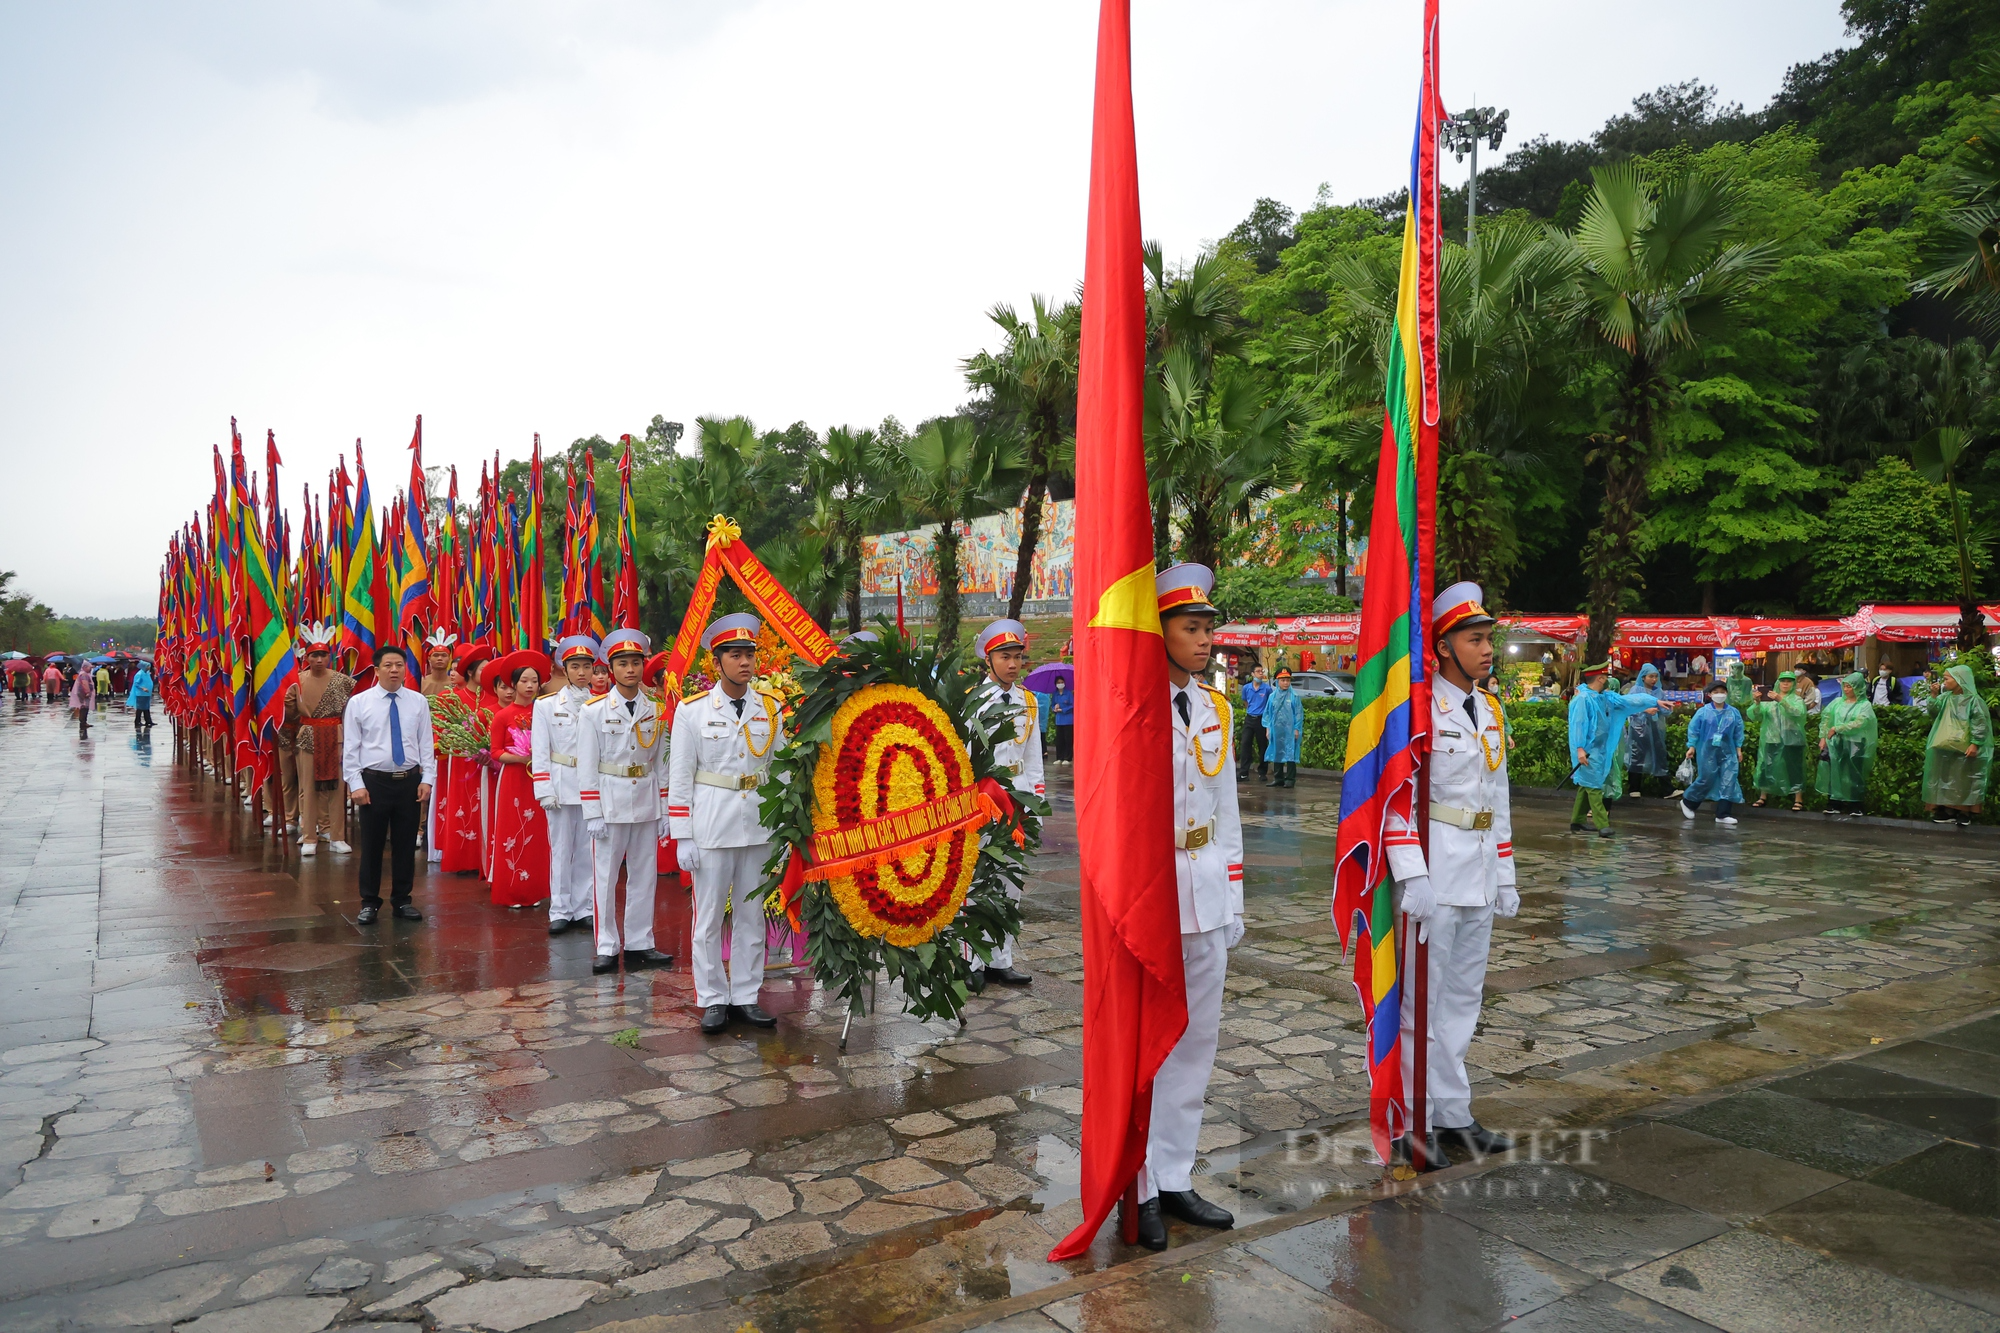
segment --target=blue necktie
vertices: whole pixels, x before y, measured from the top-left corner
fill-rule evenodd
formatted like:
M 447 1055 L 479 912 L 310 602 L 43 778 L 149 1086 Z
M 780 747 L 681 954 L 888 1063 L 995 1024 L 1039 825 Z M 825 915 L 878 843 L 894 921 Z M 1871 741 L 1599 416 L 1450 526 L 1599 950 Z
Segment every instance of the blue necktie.
M 392 763 L 400 770 L 408 766 L 401 732 L 397 693 L 393 692 L 388 695 Z

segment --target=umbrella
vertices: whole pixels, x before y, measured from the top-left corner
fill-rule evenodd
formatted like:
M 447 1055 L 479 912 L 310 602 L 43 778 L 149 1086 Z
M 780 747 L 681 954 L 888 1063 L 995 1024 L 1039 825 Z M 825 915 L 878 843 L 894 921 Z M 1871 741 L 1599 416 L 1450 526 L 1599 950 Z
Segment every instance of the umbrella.
M 0 653 L 0 660 L 8 660 L 25 659 L 30 655 L 17 651 L 10 651 Z
M 114 662 L 119 659 L 111 655 L 105 654 L 87 659 L 94 664 L 108 664 Z
M 3 670 L 8 674 L 24 671 L 32 673 L 34 669 L 29 662 L 18 660 L 6 660 Z
M 1075 688 L 1075 667 L 1065 663 L 1049 663 L 1038 667 L 1029 673 L 1022 683 L 1026 689 L 1039 693 L 1052 693 L 1055 681 L 1060 678 L 1066 681 L 1066 688 L 1073 693 Z

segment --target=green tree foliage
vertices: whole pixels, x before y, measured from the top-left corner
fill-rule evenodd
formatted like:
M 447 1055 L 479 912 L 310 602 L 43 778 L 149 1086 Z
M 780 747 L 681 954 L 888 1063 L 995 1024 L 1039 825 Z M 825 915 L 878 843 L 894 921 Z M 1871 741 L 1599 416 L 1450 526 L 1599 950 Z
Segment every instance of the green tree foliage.
M 1355 603 L 1318 585 L 1301 584 L 1287 571 L 1266 566 L 1238 565 L 1219 570 L 1212 596 L 1215 604 L 1226 618 L 1337 614 L 1356 610 Z
M 1675 390 L 1677 365 L 1699 352 L 1703 339 L 1721 332 L 1733 307 L 1766 277 L 1773 261 L 1770 244 L 1741 238 L 1737 192 L 1728 181 L 1694 170 L 1656 181 L 1632 163 L 1596 169 L 1594 190 L 1572 239 L 1579 264 L 1578 292 L 1592 349 L 1603 357 L 1612 375 L 1608 419 L 1592 450 L 1605 475 L 1598 523 L 1584 551 L 1591 619 L 1587 652 L 1594 660 L 1608 654 L 1617 614 L 1631 591 L 1642 585 L 1639 539 L 1653 468 L 1663 460 L 1661 418 Z
M 1956 602 L 1958 587 L 1958 563 L 1948 496 L 1943 485 L 1925 480 L 1900 459 L 1886 458 L 1832 500 L 1825 513 L 1823 537 L 1816 548 L 1811 594 L 1816 611 L 1845 616 L 1867 602 L 1906 603 Z
M 36 655 L 78 647 L 52 610 L 28 594 L 12 590 L 17 574 L 12 571 L 0 571 L 0 651 L 14 651 Z

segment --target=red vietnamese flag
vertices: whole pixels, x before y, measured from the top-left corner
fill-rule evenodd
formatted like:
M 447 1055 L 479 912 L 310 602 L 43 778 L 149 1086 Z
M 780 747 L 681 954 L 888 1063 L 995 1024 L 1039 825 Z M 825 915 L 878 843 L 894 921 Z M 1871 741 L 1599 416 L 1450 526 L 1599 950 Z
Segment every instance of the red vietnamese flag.
M 1187 1026 L 1173 843 L 1173 809 L 1166 665 L 1158 619 L 1142 429 L 1145 332 L 1142 250 L 1130 77 L 1129 0 L 1103 0 L 1100 15 L 1078 401 L 1074 575 L 1078 694 L 1075 777 L 1085 975 L 1081 1225 L 1050 1253 L 1053 1260 L 1086 1251 L 1111 1209 L 1134 1183 L 1146 1150 L 1153 1077 Z

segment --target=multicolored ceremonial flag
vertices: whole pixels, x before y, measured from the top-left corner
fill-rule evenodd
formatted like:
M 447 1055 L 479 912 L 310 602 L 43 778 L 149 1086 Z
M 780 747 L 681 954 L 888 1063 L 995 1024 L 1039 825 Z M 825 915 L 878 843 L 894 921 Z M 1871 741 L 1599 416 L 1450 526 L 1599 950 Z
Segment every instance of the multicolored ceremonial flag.
M 1166 665 L 1155 591 L 1152 527 L 1142 433 L 1146 347 L 1145 298 L 1130 60 L 1130 0 L 1102 0 L 1098 38 L 1078 394 L 1074 584 L 1077 650 L 1076 809 L 1084 957 L 1083 1119 L 1081 1145 L 1082 1222 L 1050 1254 L 1052 1261 L 1087 1250 L 1114 1205 L 1132 1188 L 1146 1152 L 1154 1074 L 1188 1026 L 1173 836 L 1172 747 Z
M 399 535 L 398 570 L 400 576 L 396 599 L 396 623 L 402 645 L 416 651 L 436 618 L 433 607 L 427 526 L 428 506 L 427 487 L 422 465 L 422 418 L 418 414 L 410 449 L 412 453 L 411 474 Z
M 636 543 L 636 520 L 632 485 L 634 464 L 631 437 L 627 435 L 621 438 L 626 447 L 619 461 L 620 495 L 617 538 L 619 547 L 620 565 L 611 606 L 611 625 L 617 628 L 639 628 L 640 619 L 638 574 L 634 554 Z
M 372 670 L 374 652 L 388 640 L 379 631 L 394 624 L 389 601 L 385 562 L 377 538 L 377 527 L 360 439 L 356 441 L 356 488 L 351 531 L 345 555 L 345 584 L 342 597 L 339 654 L 347 660 L 350 675 Z
M 1409 1107 L 1402 1075 L 1400 981 L 1392 894 L 1388 891 L 1385 823 L 1392 811 L 1414 828 L 1428 827 L 1417 806 L 1418 775 L 1429 744 L 1428 610 L 1432 597 L 1438 407 L 1437 352 L 1437 268 L 1441 239 L 1437 194 L 1437 142 L 1444 115 L 1437 88 L 1438 1 L 1426 0 L 1419 104 L 1404 236 L 1396 324 L 1385 382 L 1385 408 L 1357 653 L 1357 670 L 1341 792 L 1332 915 L 1344 948 L 1353 947 L 1355 981 L 1367 1029 L 1371 1129 L 1376 1148 L 1386 1163 L 1392 1142 L 1409 1126 Z

